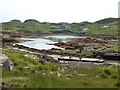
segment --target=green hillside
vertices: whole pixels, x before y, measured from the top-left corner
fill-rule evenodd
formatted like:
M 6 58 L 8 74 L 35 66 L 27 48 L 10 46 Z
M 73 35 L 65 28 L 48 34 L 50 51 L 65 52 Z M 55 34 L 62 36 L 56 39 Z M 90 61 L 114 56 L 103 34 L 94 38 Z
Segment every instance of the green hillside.
M 117 35 L 118 33 L 118 19 L 116 18 L 108 18 L 104 19 L 97 21 L 93 23 L 85 21 L 86 22 L 74 23 L 64 23 L 66 22 L 59 23 L 54 23 L 44 22 L 40 22 L 34 19 L 30 19 L 26 20 L 23 22 L 22 22 L 19 20 L 12 20 L 9 22 L 3 22 L 2 25 L 2 29 L 5 30 L 16 30 L 17 32 L 21 32 L 21 31 L 25 33 L 40 33 L 38 34 L 45 33 L 54 33 L 52 34 L 57 33 L 70 33 L 80 35 L 82 34 L 87 35 L 85 34 L 90 35 Z

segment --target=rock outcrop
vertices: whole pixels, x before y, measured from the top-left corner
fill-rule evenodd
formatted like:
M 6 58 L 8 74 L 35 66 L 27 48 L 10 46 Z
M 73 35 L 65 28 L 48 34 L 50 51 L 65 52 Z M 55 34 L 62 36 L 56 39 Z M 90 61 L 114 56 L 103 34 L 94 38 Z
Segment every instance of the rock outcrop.
M 5 70 L 12 71 L 13 69 L 13 62 L 8 59 L 7 55 L 3 54 L 0 54 L 0 68 L 7 69 Z

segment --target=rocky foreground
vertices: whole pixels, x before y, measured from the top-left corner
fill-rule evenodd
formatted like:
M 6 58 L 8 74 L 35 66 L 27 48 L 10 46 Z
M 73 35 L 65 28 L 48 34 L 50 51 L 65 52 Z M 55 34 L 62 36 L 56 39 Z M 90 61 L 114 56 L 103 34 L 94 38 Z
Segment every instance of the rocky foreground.
M 104 87 L 108 88 L 109 87 L 114 88 L 119 86 L 118 79 L 118 75 L 117 66 L 115 65 L 94 65 L 93 67 L 93 64 L 88 62 L 89 63 L 79 62 L 74 62 L 70 64 L 66 65 L 67 64 L 62 65 L 57 62 L 51 62 L 55 59 L 50 58 L 50 56 L 45 57 L 44 55 L 48 55 L 48 53 L 47 53 L 43 55 L 43 53 L 36 50 L 25 47 L 19 46 L 19 48 L 15 47 L 9 46 L 9 49 L 6 45 L 6 47 L 3 47 L 3 53 L 7 55 L 3 55 L 2 54 L 2 59 L 4 56 L 4 60 L 8 60 L 7 56 L 9 57 L 9 59 L 13 61 L 14 65 L 14 70 L 11 71 L 11 72 L 4 70 L 3 71 L 3 80 L 2 82 L 3 88 L 21 88 L 19 87 L 26 88 L 68 88 L 91 88 L 89 87 L 97 88 Z M 110 82 L 111 80 L 111 83 L 107 83 Z M 7 65 L 8 66 L 9 62 Z M 72 66 L 74 67 L 69 67 Z M 9 71 L 9 66 L 8 69 Z M 77 83 L 72 83 L 75 82 Z
M 9 60 L 7 55 L 3 54 L 0 54 L 0 68 L 7 69 L 5 70 L 12 71 L 13 69 L 13 62 Z

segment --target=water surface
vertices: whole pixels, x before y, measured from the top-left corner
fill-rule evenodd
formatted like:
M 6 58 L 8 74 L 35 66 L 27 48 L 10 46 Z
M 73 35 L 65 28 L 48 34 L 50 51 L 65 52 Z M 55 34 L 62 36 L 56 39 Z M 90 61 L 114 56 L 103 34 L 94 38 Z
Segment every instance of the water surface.
M 32 40 L 30 41 L 19 43 L 17 44 L 25 46 L 32 48 L 39 49 L 46 49 L 46 50 L 54 48 L 60 49 L 64 49 L 65 48 L 61 48 L 54 45 L 48 45 L 52 43 L 54 43 L 52 44 L 59 42 L 60 41 L 65 42 L 69 40 L 71 38 L 80 38 L 77 36 L 73 36 L 65 35 L 61 35 L 59 36 L 55 35 L 53 36 L 49 36 L 34 38 L 20 38 L 23 40 Z

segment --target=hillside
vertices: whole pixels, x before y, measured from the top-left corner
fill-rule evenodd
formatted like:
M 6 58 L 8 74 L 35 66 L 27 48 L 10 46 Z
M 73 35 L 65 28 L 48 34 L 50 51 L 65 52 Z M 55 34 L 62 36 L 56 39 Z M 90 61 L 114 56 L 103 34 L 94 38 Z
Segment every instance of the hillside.
M 108 18 L 104 19 L 97 21 L 93 23 L 87 21 L 78 23 L 64 23 L 66 22 L 57 23 L 41 22 L 38 21 L 34 19 L 30 19 L 26 20 L 23 22 L 22 22 L 19 20 L 12 20 L 9 22 L 3 22 L 2 25 L 3 33 L 6 30 L 16 30 L 17 32 L 32 33 L 42 34 L 46 33 L 48 34 L 53 33 L 51 34 L 62 33 L 74 34 L 81 35 L 117 35 L 118 31 L 118 19 L 116 18 Z

